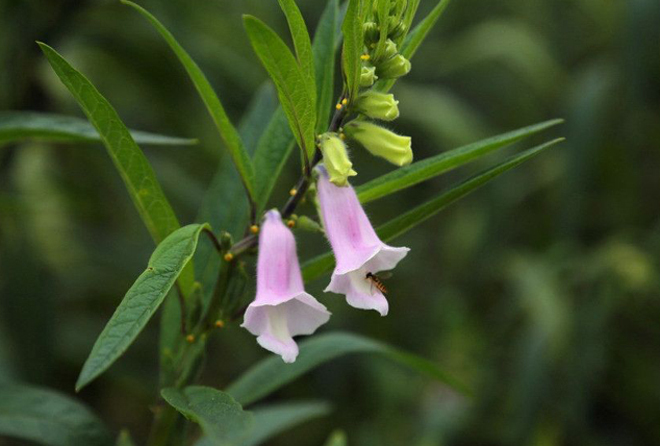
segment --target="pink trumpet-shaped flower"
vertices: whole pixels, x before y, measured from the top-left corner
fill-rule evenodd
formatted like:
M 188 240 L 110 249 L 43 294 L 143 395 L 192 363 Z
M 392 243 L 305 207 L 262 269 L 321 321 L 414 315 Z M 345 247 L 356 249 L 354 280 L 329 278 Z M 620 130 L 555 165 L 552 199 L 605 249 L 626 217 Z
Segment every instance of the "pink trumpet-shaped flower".
M 330 283 L 325 290 L 346 295 L 347 301 L 353 307 L 363 309 L 374 309 L 384 316 L 388 314 L 388 302 L 382 293 L 369 278 L 368 274 L 393 269 L 407 254 L 410 248 L 404 247 L 397 248 L 386 245 L 379 239 L 361 205 L 352 186 L 338 187 L 331 183 L 324 167 L 319 167 L 318 196 L 326 234 L 332 247 L 336 261 L 336 265 Z
M 247 309 L 242 326 L 257 337 L 257 342 L 264 348 L 280 355 L 285 362 L 290 363 L 295 361 L 299 351 L 293 336 L 311 334 L 320 326 L 329 320 L 330 315 L 325 306 L 321 304 L 312 296 L 304 291 L 303 283 L 293 234 L 283 223 L 278 210 L 267 211 L 260 233 L 257 272 L 257 285 L 256 298 Z

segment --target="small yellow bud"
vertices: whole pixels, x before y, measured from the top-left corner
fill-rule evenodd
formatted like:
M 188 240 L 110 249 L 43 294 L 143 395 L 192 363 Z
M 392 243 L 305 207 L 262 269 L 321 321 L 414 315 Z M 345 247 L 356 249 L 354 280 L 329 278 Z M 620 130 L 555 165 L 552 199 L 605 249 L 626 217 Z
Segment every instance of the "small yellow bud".
M 342 141 L 346 139 L 346 135 L 344 133 L 340 133 L 339 136 Z
M 336 103 L 336 108 L 337 110 L 341 110 L 342 106 L 339 102 L 337 105 Z
M 224 328 L 225 324 L 225 322 L 221 320 L 216 320 L 214 325 L 215 325 L 216 328 Z
M 347 105 L 348 103 L 348 101 L 345 97 L 341 102 L 342 105 Z
M 257 234 L 259 231 L 259 226 L 257 225 L 252 225 L 250 228 L 250 232 L 253 234 Z
M 287 227 L 292 228 L 294 228 L 296 223 L 295 222 L 294 220 L 290 219 L 286 222 Z
M 226 262 L 231 262 L 233 260 L 234 256 L 231 252 L 229 252 L 225 254 L 224 257 L 223 257 Z
M 368 54 L 364 54 L 360 56 L 360 59 L 364 61 L 368 61 L 370 59 L 370 55 Z
M 346 145 L 339 134 L 335 133 L 329 132 L 321 136 L 321 142 L 320 146 L 325 167 L 329 175 L 330 181 L 337 186 L 344 187 L 348 185 L 348 177 L 358 175 L 352 168 L 352 164 L 348 156 Z
M 293 188 L 289 191 L 289 193 L 291 196 L 295 196 L 297 193 L 297 189 Z
M 185 338 L 188 343 L 193 343 L 195 340 L 195 336 L 192 334 L 190 334 L 185 337 L 187 338 Z

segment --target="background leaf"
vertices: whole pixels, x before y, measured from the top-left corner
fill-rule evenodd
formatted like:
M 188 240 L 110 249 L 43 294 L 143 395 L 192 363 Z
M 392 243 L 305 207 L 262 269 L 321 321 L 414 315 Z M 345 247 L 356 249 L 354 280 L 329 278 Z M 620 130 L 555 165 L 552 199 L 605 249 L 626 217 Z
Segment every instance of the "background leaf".
M 52 446 L 109 446 L 114 443 L 110 434 L 104 425 L 88 408 L 74 400 L 57 392 L 27 385 L 17 384 L 0 385 L 0 435 L 5 435 L 35 442 L 40 444 Z
M 425 159 L 392 171 L 356 188 L 360 201 L 364 204 L 422 182 L 477 159 L 493 151 L 540 132 L 563 122 L 563 120 L 556 119 L 526 127 L 496 136 L 474 143 Z
M 81 142 L 101 142 L 101 138 L 97 131 L 88 121 L 75 117 L 50 113 L 23 111 L 0 111 L 0 146 L 26 140 L 35 140 L 53 142 L 68 142 L 72 143 Z M 136 143 L 148 145 L 190 145 L 197 144 L 198 140 L 167 136 L 135 130 L 130 130 L 131 135 Z
M 347 446 L 347 438 L 344 432 L 340 430 L 335 430 L 330 436 L 324 446 Z
M 273 80 L 277 89 L 280 102 L 289 122 L 292 131 L 301 149 L 307 151 L 307 155 L 311 157 L 315 149 L 314 134 L 316 119 L 315 104 L 309 93 L 305 76 L 290 50 L 278 35 L 260 20 L 247 14 L 244 18 L 245 27 L 255 52 Z
M 162 390 L 161 394 L 168 403 L 188 419 L 200 425 L 211 444 L 216 446 L 233 445 L 238 444 L 248 434 L 253 423 L 253 418 L 251 413 L 243 411 L 240 405 L 228 394 L 209 387 L 199 386 L 190 386 L 183 389 L 169 388 Z
M 138 278 L 128 292 L 97 339 L 91 352 L 84 365 L 76 384 L 76 390 L 79 390 L 106 370 L 116 360 L 121 356 L 136 338 L 163 301 L 181 272 L 192 257 L 197 245 L 200 232 L 209 226 L 200 224 L 193 224 L 183 227 L 173 233 L 157 246 L 149 261 L 148 267 Z
M 319 335 L 304 341 L 300 345 L 300 352 L 296 362 L 289 364 L 282 362 L 281 358 L 271 355 L 246 371 L 240 378 L 228 386 L 226 391 L 244 406 L 259 400 L 314 368 L 337 357 L 352 353 L 377 353 L 427 375 L 456 389 L 465 392 L 466 388 L 459 382 L 442 371 L 433 363 L 371 339 L 348 333 L 332 333 Z
M 248 193 L 254 201 L 256 197 L 254 187 L 254 172 L 252 164 L 239 135 L 226 113 L 224 108 L 209 81 L 196 63 L 177 41 L 174 37 L 154 16 L 137 4 L 126 0 L 122 0 L 123 3 L 132 7 L 140 13 L 152 24 L 165 40 L 182 64 L 206 106 L 226 146 L 230 153 Z
M 330 407 L 327 403 L 315 401 L 309 402 L 291 402 L 267 405 L 256 408 L 251 411 L 254 418 L 254 426 L 247 438 L 241 441 L 240 446 L 255 446 L 263 443 L 267 440 L 293 427 L 301 424 L 313 419 L 326 415 L 330 412 Z

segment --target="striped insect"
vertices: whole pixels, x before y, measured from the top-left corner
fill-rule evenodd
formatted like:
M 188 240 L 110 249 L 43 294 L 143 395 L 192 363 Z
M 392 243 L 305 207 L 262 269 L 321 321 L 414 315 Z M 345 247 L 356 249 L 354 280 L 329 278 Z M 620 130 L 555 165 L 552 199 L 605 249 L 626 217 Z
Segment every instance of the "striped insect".
M 371 284 L 371 294 L 373 294 L 373 289 L 374 287 L 383 294 L 387 294 L 387 289 L 383 283 L 382 280 L 386 279 L 392 276 L 389 272 L 382 273 L 379 275 L 369 272 L 367 272 L 365 276 L 365 280 L 368 280 Z

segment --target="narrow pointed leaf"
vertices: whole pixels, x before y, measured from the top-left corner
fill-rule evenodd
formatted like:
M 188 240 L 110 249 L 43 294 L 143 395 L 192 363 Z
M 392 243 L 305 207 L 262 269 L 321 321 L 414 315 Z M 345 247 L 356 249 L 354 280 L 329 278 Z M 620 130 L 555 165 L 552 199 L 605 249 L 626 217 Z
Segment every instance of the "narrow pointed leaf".
M 223 392 L 209 387 L 199 386 L 190 386 L 183 389 L 169 388 L 163 389 L 161 393 L 164 399 L 173 407 L 191 421 L 199 424 L 208 439 L 208 443 L 215 446 L 236 445 L 248 435 L 253 424 L 253 417 L 251 413 L 243 411 L 240 404 L 235 401 L 231 396 Z
M 316 133 L 322 133 L 326 131 L 329 124 L 329 120 L 334 98 L 334 79 L 337 39 L 336 31 L 338 26 L 339 14 L 338 0 L 330 0 L 327 5 L 319 21 L 317 26 L 312 49 L 313 53 L 316 73 L 317 95 L 317 122 Z
M 564 122 L 560 119 L 555 119 L 526 127 L 502 134 L 443 153 L 414 163 L 390 172 L 356 188 L 361 203 L 367 203 L 425 181 L 477 159 L 489 153 Z
M 120 0 L 125 4 L 134 8 L 148 20 L 161 35 L 177 57 L 185 69 L 209 112 L 228 150 L 241 177 L 243 183 L 251 198 L 255 200 L 254 179 L 254 170 L 250 159 L 244 147 L 238 132 L 229 119 L 221 102 L 207 78 L 197 64 L 176 40 L 172 34 L 151 14 L 140 6 L 127 0 Z
M 63 57 L 46 44 L 38 43 L 58 77 L 74 97 L 98 132 L 122 178 L 139 213 L 156 243 L 160 242 L 168 235 L 180 227 L 177 219 L 156 178 L 148 161 L 111 105 L 85 77 L 74 69 Z
M 194 254 L 200 234 L 209 225 L 191 224 L 175 231 L 157 246 L 150 259 L 147 268 L 128 291 L 93 346 L 92 350 L 84 365 L 76 384 L 76 390 L 79 390 L 101 374 L 117 360 L 128 348 L 137 337 L 163 301 L 181 272 Z
M 348 95 L 351 101 L 356 98 L 359 87 L 359 82 L 361 70 L 361 63 L 360 59 L 363 49 L 363 33 L 361 11 L 362 0 L 349 0 L 345 17 L 342 26 L 342 30 L 344 41 L 342 53 L 343 69 Z
M 421 223 L 449 205 L 470 193 L 494 178 L 564 140 L 563 138 L 559 138 L 528 150 L 509 159 L 498 165 L 459 184 L 438 196 L 377 228 L 377 232 L 383 241 L 388 241 L 406 232 Z M 304 281 L 308 282 L 314 280 L 332 269 L 334 262 L 332 253 L 329 252 L 318 256 L 304 263 L 302 268 Z
M 449 4 L 450 0 L 440 0 L 430 13 L 407 35 L 400 49 L 400 53 L 409 60 L 413 57 L 419 47 L 438 20 Z M 375 88 L 380 91 L 386 92 L 390 90 L 396 81 L 396 79 L 389 79 L 377 83 Z
M 302 375 L 322 364 L 338 357 L 352 353 L 376 353 L 428 376 L 461 391 L 466 391 L 465 386 L 441 370 L 431 362 L 382 343 L 360 336 L 348 333 L 331 333 L 313 337 L 301 343 L 299 356 L 293 364 L 286 364 L 278 357 L 271 355 L 246 371 L 241 377 L 227 388 L 227 392 L 243 405 L 248 405 L 268 395 Z
M 305 75 L 292 53 L 279 36 L 270 28 L 258 19 L 247 14 L 244 18 L 245 27 L 253 48 L 275 84 L 282 107 L 287 117 L 293 134 L 302 150 L 307 151 L 307 156 L 311 156 L 315 150 L 314 135 L 316 120 L 316 112 L 314 102 L 310 96 Z
M 330 406 L 325 402 L 293 402 L 267 405 L 256 408 L 252 411 L 254 419 L 254 427 L 246 439 L 240 442 L 240 446 L 256 446 L 262 444 L 267 440 L 289 429 L 313 419 L 326 415 L 330 412 Z
M 284 110 L 280 107 L 275 112 L 259 141 L 253 158 L 257 177 L 258 208 L 262 211 L 270 197 L 273 188 L 294 146 L 295 141 Z M 334 66 L 338 35 L 337 31 L 339 16 L 337 0 L 331 0 L 328 4 L 318 23 L 312 49 L 314 55 L 317 80 L 317 134 L 326 131 L 334 98 Z
M 50 113 L 26 111 L 5 111 L 0 113 L 0 147 L 12 143 L 28 140 L 36 140 L 57 143 L 61 142 L 76 143 L 101 142 L 101 137 L 94 127 L 86 120 L 75 117 Z M 198 140 L 166 136 L 153 133 L 135 130 L 130 130 L 131 135 L 136 143 L 148 145 L 191 145 L 196 144 Z
M 316 103 L 316 92 L 314 63 L 311 40 L 304 20 L 295 0 L 278 0 L 280 6 L 286 17 L 288 23 L 298 62 L 306 79 L 309 93 L 311 99 L 314 104 Z
M 19 384 L 0 385 L 0 436 L 8 436 L 49 446 L 110 446 L 114 444 L 113 438 L 101 421 L 84 405 L 60 393 L 37 387 Z

